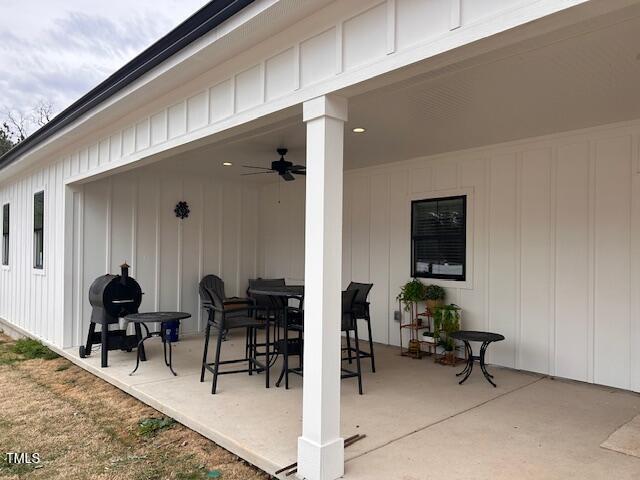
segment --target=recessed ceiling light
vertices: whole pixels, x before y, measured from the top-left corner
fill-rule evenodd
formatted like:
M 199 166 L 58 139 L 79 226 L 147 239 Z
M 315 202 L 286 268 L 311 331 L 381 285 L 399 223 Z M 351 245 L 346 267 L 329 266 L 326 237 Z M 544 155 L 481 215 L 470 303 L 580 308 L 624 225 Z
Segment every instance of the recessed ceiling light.
M 223 166 L 231 166 L 234 165 L 230 162 L 223 162 Z
M 360 127 L 356 127 L 355 129 L 354 127 L 352 131 L 355 133 L 363 133 L 367 130 L 364 128 Z

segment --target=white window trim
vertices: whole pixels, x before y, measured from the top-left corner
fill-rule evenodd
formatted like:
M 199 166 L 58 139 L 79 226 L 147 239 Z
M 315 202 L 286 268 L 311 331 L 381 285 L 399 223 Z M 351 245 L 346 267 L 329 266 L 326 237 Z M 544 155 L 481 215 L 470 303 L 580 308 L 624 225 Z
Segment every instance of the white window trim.
M 408 241 L 411 246 L 411 214 L 412 202 L 418 200 L 429 200 L 454 196 L 466 196 L 466 235 L 465 268 L 465 281 L 418 277 L 418 279 L 424 283 L 438 285 L 445 288 L 460 289 L 473 289 L 474 261 L 473 255 L 474 249 L 473 237 L 474 227 L 474 214 L 475 206 L 474 191 L 472 187 L 410 193 L 407 198 L 407 206 L 406 211 L 409 215 L 408 226 Z
M 30 224 L 30 232 L 31 236 L 30 247 L 30 260 L 32 273 L 35 275 L 46 276 L 46 267 L 47 263 L 46 258 L 46 237 L 49 227 L 46 213 L 49 205 L 48 198 L 48 192 L 45 184 L 40 187 L 33 189 L 30 200 L 30 215 L 31 219 Z M 44 202 L 43 225 L 44 232 L 43 241 L 43 266 L 41 269 L 35 268 L 34 263 L 34 230 L 34 195 L 40 192 L 44 192 Z
M 3 261 L 0 254 L 0 269 L 3 271 L 7 271 L 11 270 L 12 250 L 11 252 L 12 244 L 11 240 L 12 224 L 12 219 L 13 215 L 11 213 L 12 208 L 11 206 L 13 202 L 9 199 L 2 200 L 0 215 L 2 218 L 2 222 L 5 222 L 3 217 L 4 213 L 4 205 L 9 205 L 9 250 L 8 255 L 9 259 L 9 263 L 5 265 L 1 263 Z M 3 236 L 0 240 L 0 249 L 1 247 L 3 252 L 4 246 L 2 242 L 4 241 Z

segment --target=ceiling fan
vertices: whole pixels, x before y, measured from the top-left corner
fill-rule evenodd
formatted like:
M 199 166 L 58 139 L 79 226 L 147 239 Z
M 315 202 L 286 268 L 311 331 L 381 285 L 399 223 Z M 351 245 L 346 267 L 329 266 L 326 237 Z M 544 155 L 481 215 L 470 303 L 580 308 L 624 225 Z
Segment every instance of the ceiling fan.
M 243 165 L 244 168 L 250 168 L 252 169 L 265 170 L 260 172 L 241 174 L 247 176 L 248 175 L 269 174 L 276 173 L 282 177 L 286 181 L 291 181 L 295 180 L 294 175 L 306 175 L 306 167 L 303 165 L 295 165 L 284 158 L 288 151 L 288 148 L 278 148 L 276 152 L 280 155 L 280 159 L 271 163 L 271 168 L 255 166 Z

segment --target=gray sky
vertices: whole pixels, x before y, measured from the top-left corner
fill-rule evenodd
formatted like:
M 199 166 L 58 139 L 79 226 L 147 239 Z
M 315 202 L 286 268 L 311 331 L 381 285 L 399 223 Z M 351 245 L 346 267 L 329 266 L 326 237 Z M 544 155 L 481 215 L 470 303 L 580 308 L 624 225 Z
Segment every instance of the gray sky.
M 28 112 L 39 100 L 45 99 L 54 103 L 56 113 L 63 109 L 205 4 L 208 0 L 0 0 L 0 112 L 6 109 L 21 109 Z

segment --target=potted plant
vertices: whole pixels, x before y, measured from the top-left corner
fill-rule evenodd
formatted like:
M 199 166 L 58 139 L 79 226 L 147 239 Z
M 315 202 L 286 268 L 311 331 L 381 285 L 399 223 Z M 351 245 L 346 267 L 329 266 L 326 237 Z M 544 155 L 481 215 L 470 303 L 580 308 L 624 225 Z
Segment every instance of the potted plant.
M 424 293 L 426 301 L 427 307 L 432 313 L 437 307 L 442 305 L 445 298 L 446 293 L 444 289 L 440 286 L 431 284 L 431 285 L 426 286 Z
M 456 347 L 454 339 L 448 337 L 444 337 L 444 339 L 440 340 L 438 346 L 444 350 L 444 355 L 440 359 L 440 363 L 447 365 L 456 365 Z
M 420 318 L 417 315 L 418 310 L 417 303 L 425 300 L 425 285 L 419 280 L 415 278 L 403 285 L 401 288 L 397 298 L 403 305 L 404 310 L 411 313 L 411 321 L 420 322 Z
M 396 299 L 402 302 L 405 311 L 410 311 L 413 306 L 417 303 L 425 300 L 425 287 L 423 283 L 416 278 L 414 278 L 401 287 L 400 292 Z
M 407 352 L 401 354 L 406 355 L 415 358 L 421 358 L 421 350 L 417 326 L 421 325 L 421 319 L 418 315 L 418 303 L 424 300 L 424 284 L 415 278 L 401 287 L 400 292 L 396 298 L 402 305 L 403 310 L 409 312 L 411 324 L 403 326 L 410 329 L 410 338 Z M 401 325 L 401 333 L 403 327 Z
M 441 360 L 442 364 L 455 365 L 456 359 L 456 345 L 454 339 L 450 337 L 451 333 L 460 330 L 460 307 L 454 304 L 444 305 L 435 308 L 433 313 L 434 329 L 434 339 L 437 339 L 437 343 L 439 347 L 443 348 L 444 352 L 444 356 Z

